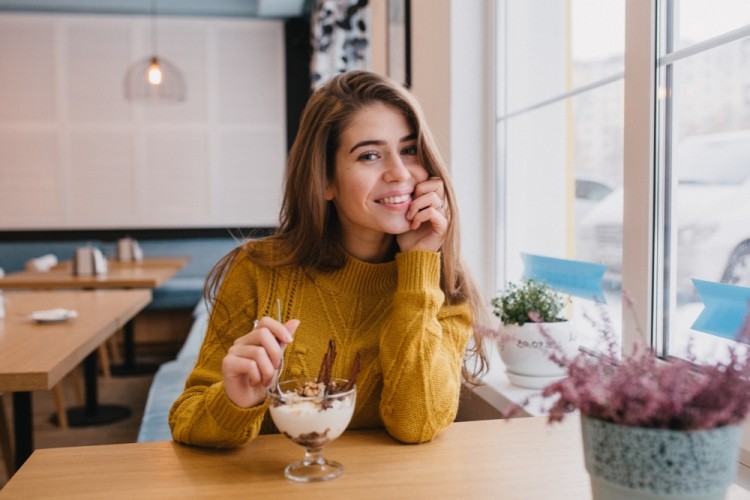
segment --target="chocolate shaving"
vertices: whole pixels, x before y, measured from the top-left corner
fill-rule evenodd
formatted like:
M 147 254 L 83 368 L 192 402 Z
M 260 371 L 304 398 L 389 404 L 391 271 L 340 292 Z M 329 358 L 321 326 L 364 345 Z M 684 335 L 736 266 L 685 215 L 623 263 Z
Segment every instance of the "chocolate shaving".
M 325 354 L 322 362 L 316 382 L 323 383 L 326 389 L 330 384 L 333 365 L 337 354 L 334 339 L 329 340 L 328 349 Z
M 361 356 L 360 352 L 357 352 L 355 359 L 350 369 L 349 375 L 346 384 L 341 388 L 335 392 L 346 392 L 350 390 L 354 387 L 355 383 L 361 368 Z
M 328 348 L 323 358 L 318 376 L 315 382 L 323 386 L 325 393 L 330 394 L 334 394 L 346 392 L 350 390 L 354 387 L 356 380 L 361 369 L 361 353 L 357 352 L 355 359 L 350 369 L 349 375 L 345 383 L 340 387 L 331 381 L 333 371 L 333 367 L 337 354 L 335 343 L 333 339 L 329 340 Z M 300 395 L 304 395 L 300 390 Z

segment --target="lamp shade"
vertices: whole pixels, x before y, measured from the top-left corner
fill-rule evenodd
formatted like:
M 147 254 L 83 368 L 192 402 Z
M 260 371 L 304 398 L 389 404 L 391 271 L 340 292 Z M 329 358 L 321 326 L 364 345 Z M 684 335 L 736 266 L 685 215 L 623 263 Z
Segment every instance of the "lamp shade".
M 125 98 L 130 101 L 171 101 L 180 102 L 186 100 L 186 87 L 184 77 L 175 65 L 164 59 L 155 55 L 135 62 L 127 70 L 124 83 L 124 90 Z

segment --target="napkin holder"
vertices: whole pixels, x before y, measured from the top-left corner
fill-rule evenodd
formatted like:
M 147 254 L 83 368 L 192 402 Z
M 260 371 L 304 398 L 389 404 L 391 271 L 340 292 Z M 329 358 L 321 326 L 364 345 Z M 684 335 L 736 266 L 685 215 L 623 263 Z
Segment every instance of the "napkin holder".
M 117 241 L 116 248 L 116 259 L 121 262 L 139 262 L 143 260 L 143 252 L 138 242 L 131 238 L 122 238 Z
M 107 262 L 101 250 L 94 247 L 88 246 L 76 249 L 73 261 L 73 274 L 77 276 L 107 275 Z

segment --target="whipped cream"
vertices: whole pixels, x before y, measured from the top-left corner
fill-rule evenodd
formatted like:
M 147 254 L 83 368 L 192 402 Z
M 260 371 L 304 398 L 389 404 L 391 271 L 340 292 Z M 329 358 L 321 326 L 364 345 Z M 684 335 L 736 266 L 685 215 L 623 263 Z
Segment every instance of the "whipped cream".
M 356 397 L 354 393 L 326 399 L 301 397 L 295 390 L 283 393 L 283 404 L 271 405 L 269 409 L 272 418 L 277 428 L 283 433 L 300 444 L 306 445 L 310 441 L 314 439 L 319 446 L 337 438 L 345 431 L 353 415 Z

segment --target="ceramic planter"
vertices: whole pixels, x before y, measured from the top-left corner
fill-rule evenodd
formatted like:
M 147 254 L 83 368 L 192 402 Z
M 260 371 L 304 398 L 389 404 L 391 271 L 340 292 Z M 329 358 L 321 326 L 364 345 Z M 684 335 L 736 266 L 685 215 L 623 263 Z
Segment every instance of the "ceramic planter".
M 549 323 L 526 323 L 520 326 L 515 324 L 501 326 L 498 347 L 500 354 L 512 383 L 523 387 L 536 388 L 566 374 L 566 368 L 558 365 L 549 359 L 551 353 L 556 352 L 554 344 L 558 345 L 561 353 L 568 358 L 573 358 L 577 354 L 579 346 L 578 338 L 570 321 Z
M 682 431 L 625 426 L 582 416 L 581 421 L 585 464 L 591 480 L 593 500 L 681 499 L 698 500 L 717 500 L 725 498 L 727 490 L 736 478 L 741 430 L 738 425 L 688 432 Z

